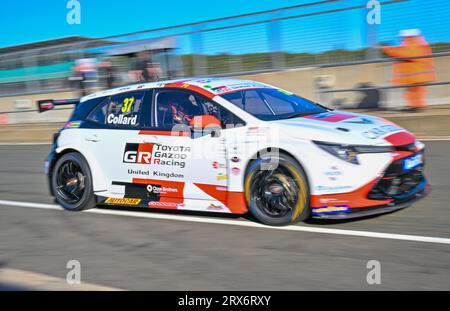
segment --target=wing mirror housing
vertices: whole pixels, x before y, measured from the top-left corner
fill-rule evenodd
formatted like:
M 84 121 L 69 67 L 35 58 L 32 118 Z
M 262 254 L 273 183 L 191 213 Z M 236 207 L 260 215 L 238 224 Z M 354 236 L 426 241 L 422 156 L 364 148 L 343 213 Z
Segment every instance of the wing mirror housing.
M 216 116 L 208 115 L 201 115 L 199 116 L 194 116 L 190 122 L 190 126 L 192 127 L 194 135 L 197 133 L 201 133 L 201 136 L 211 134 L 212 137 L 219 137 L 221 133 L 220 134 L 222 126 L 220 120 L 215 117 Z

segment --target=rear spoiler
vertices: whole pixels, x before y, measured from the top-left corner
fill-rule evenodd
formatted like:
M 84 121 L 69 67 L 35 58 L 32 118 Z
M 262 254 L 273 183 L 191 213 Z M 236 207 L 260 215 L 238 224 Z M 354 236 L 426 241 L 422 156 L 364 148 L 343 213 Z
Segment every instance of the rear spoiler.
M 40 113 L 51 110 L 55 108 L 55 106 L 73 105 L 77 105 L 80 103 L 80 99 L 73 99 L 55 100 L 50 99 L 46 100 L 41 100 L 37 101 L 38 111 Z

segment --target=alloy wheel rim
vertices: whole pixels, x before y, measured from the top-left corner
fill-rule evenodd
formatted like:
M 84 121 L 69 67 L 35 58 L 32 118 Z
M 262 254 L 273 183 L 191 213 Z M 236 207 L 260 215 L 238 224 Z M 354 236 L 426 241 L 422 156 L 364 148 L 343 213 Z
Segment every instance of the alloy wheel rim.
M 299 188 L 293 176 L 286 168 L 279 166 L 278 168 L 271 170 L 261 170 L 254 174 L 252 180 L 252 184 L 250 188 L 252 201 L 257 205 L 258 209 L 268 216 L 279 218 L 285 216 L 293 211 L 298 201 L 299 195 Z
M 56 181 L 56 189 L 59 195 L 66 203 L 71 204 L 75 204 L 79 202 L 82 198 L 84 194 L 85 190 L 85 176 L 82 171 L 79 165 L 75 162 L 71 160 L 67 160 L 60 166 L 57 172 Z

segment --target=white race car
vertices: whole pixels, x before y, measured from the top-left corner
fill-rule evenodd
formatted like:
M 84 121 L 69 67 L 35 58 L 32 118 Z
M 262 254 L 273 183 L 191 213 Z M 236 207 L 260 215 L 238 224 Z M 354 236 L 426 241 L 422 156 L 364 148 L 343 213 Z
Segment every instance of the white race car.
M 93 208 L 97 205 L 113 205 L 240 214 L 250 213 L 260 222 L 271 225 L 284 225 L 314 217 L 333 219 L 349 218 L 389 212 L 402 208 L 426 195 L 430 188 L 424 175 L 424 145 L 409 132 L 382 118 L 332 110 L 282 89 L 258 82 L 234 79 L 206 78 L 169 81 L 136 85 L 99 92 L 77 100 L 59 101 L 46 100 L 38 102 L 40 110 L 44 111 L 60 104 L 77 104 L 71 118 L 56 135 L 46 165 L 51 191 L 60 205 L 67 210 L 77 211 Z

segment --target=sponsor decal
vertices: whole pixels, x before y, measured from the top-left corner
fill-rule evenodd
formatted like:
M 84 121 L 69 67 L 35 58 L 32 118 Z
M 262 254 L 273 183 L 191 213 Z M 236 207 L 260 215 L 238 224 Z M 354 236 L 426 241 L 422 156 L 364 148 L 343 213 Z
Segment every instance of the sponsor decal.
M 289 96 L 293 95 L 293 93 L 282 89 L 277 89 L 278 91 L 286 95 L 290 95 Z
M 214 169 L 225 168 L 226 168 L 226 165 L 224 164 L 222 164 L 216 161 L 215 160 L 212 164 L 212 166 Z
M 117 185 L 124 186 L 125 193 L 124 197 L 131 197 L 144 199 L 148 201 L 160 201 L 161 198 L 166 197 L 170 197 L 174 199 L 174 200 L 183 198 L 183 194 L 185 183 L 183 182 L 168 181 L 148 179 L 146 177 L 145 179 L 133 178 L 133 182 L 125 182 L 113 181 L 112 184 Z M 181 200 L 176 202 L 181 203 Z
M 172 173 L 156 171 L 153 171 L 153 177 L 165 177 L 167 179 L 174 179 L 172 178 L 184 179 L 184 175 L 183 174 L 175 173 L 172 172 Z
M 207 209 L 210 210 L 220 210 L 224 209 L 224 207 L 220 205 L 212 204 L 210 204 Z
M 318 119 L 323 119 L 335 116 L 337 114 L 335 113 L 322 113 L 320 114 L 319 114 L 311 116 L 311 118 Z
M 411 170 L 423 164 L 423 155 L 421 154 L 417 154 L 417 155 L 407 158 L 406 157 L 403 161 L 403 171 L 406 172 Z
M 133 198 L 107 198 L 104 203 L 108 204 L 117 205 L 138 205 L 141 201 L 141 199 Z
M 228 180 L 228 176 L 227 174 L 219 173 L 216 177 L 218 181 L 221 181 Z
M 340 113 L 330 112 L 323 112 L 325 113 L 321 113 L 314 115 L 303 117 L 307 119 L 318 120 L 326 122 L 338 122 L 343 121 L 349 119 L 356 118 L 352 115 L 349 115 Z
M 351 211 L 350 207 L 347 205 L 335 205 L 333 206 L 313 207 L 312 212 L 312 213 L 316 215 L 325 214 L 330 214 L 347 213 Z
M 231 158 L 231 161 L 235 163 L 236 163 L 240 162 L 240 158 L 235 156 Z
M 233 90 L 227 86 L 220 86 L 218 87 L 211 88 L 211 91 L 217 94 L 219 93 L 223 93 L 228 92 Z
M 146 186 L 147 191 L 150 193 L 162 195 L 166 195 L 170 193 L 175 193 L 175 194 L 179 192 L 178 189 L 174 188 L 161 186 L 157 185 L 152 185 L 150 184 Z
M 236 167 L 233 167 L 231 170 L 232 174 L 236 176 L 240 175 L 241 171 L 241 169 Z
M 333 198 L 321 198 L 317 201 L 321 204 L 328 204 L 326 205 L 334 204 L 332 205 L 341 204 L 346 204 L 350 203 L 346 200 L 337 199 Z
M 399 131 L 402 131 L 402 129 L 396 126 L 392 125 L 384 125 L 379 127 L 373 128 L 371 130 L 363 132 L 362 135 L 367 138 L 372 139 L 376 139 L 391 133 Z
M 350 186 L 326 186 L 318 185 L 320 186 L 316 186 L 316 190 L 319 191 L 340 191 L 352 189 L 352 187 Z
M 213 82 L 213 81 L 217 79 L 209 78 L 211 79 L 201 79 L 193 81 L 193 83 L 206 84 Z
M 81 121 L 75 121 L 71 122 L 67 122 L 64 126 L 64 129 L 70 129 L 79 128 L 81 124 Z
M 137 123 L 137 119 L 138 115 L 137 114 L 134 116 L 126 116 L 121 114 L 117 116 L 114 114 L 109 114 L 107 118 L 107 122 L 108 124 L 119 125 L 136 125 Z
M 187 159 L 190 152 L 190 147 L 182 146 L 172 146 L 156 144 L 146 144 L 126 143 L 123 159 L 123 163 L 144 164 L 148 164 L 166 166 L 176 166 L 181 168 L 185 168 Z
M 139 175 L 148 176 L 150 175 L 150 171 L 148 170 L 144 170 L 136 169 L 138 170 L 132 169 L 128 169 L 128 174 L 131 175 Z
M 345 123 L 362 124 L 373 124 L 375 123 L 371 120 L 366 118 L 362 118 L 362 117 L 360 118 L 354 118 L 347 121 L 345 121 Z
M 181 207 L 181 203 L 169 202 L 151 201 L 148 203 L 148 207 L 153 208 L 172 209 L 176 209 L 180 207 Z
M 324 172 L 324 175 L 328 177 L 329 180 L 336 181 L 340 175 L 341 176 L 343 174 L 341 170 L 339 170 L 339 168 L 335 166 L 333 166 L 328 169 L 328 170 Z
M 182 174 L 171 172 L 151 171 L 149 170 L 133 169 L 128 169 L 128 171 L 127 171 L 129 175 L 150 176 L 155 177 L 164 177 L 165 179 L 169 179 L 176 178 L 183 179 L 184 175 Z

